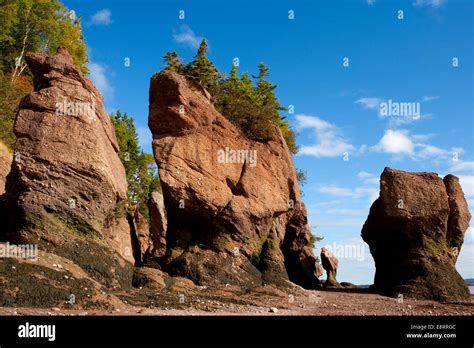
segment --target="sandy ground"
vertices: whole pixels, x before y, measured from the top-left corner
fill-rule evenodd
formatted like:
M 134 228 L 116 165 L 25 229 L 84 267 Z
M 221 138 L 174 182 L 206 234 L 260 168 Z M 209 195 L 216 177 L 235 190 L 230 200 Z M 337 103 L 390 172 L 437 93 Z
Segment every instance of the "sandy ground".
M 20 308 L 4 307 L 0 308 L 0 315 L 48 315 L 52 316 L 85 315 L 155 315 L 159 316 L 202 315 L 312 315 L 320 316 L 341 315 L 379 316 L 384 315 L 408 316 L 419 315 L 474 315 L 474 295 L 468 302 L 453 304 L 442 304 L 437 302 L 408 299 L 401 300 L 372 293 L 365 289 L 327 290 L 310 290 L 297 289 L 290 294 L 268 285 L 242 293 L 241 289 L 234 287 L 226 287 L 222 289 L 207 289 L 203 287 L 200 293 L 190 294 L 185 294 L 170 293 L 165 295 L 161 292 L 156 292 L 156 298 L 149 290 L 133 289 L 125 293 L 114 294 L 121 300 L 115 308 L 109 310 L 52 308 Z M 146 292 L 147 304 L 135 305 L 131 299 L 143 297 L 141 292 Z
M 148 282 L 143 287 L 111 292 L 89 277 L 84 270 L 72 262 L 57 255 L 40 252 L 40 257 L 36 261 L 25 259 L 0 259 L 0 299 L 5 303 L 23 303 L 23 307 L 0 307 L 0 315 L 49 315 L 53 316 L 76 315 L 225 315 L 302 315 L 307 316 L 350 315 L 364 316 L 383 315 L 409 316 L 416 315 L 474 315 L 474 296 L 462 303 L 444 303 L 406 298 L 402 300 L 373 293 L 368 289 L 356 288 L 306 290 L 290 282 L 283 287 L 268 285 L 245 288 L 233 285 L 214 287 L 198 286 L 188 279 L 179 277 L 165 279 L 160 271 L 152 270 Z M 77 294 L 77 301 L 71 304 L 68 300 L 70 293 Z M 37 308 L 33 306 L 43 307 L 42 303 L 56 303 L 58 307 Z

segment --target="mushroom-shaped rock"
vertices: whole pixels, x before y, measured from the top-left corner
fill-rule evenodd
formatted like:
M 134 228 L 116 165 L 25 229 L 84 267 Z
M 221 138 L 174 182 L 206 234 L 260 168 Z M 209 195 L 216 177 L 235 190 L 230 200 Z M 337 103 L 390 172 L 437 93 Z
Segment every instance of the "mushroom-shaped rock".
M 326 270 L 327 274 L 327 278 L 324 284 L 325 287 L 340 287 L 340 285 L 336 279 L 338 264 L 338 259 L 331 252 L 328 248 L 323 247 L 321 250 L 321 259 L 322 267 Z

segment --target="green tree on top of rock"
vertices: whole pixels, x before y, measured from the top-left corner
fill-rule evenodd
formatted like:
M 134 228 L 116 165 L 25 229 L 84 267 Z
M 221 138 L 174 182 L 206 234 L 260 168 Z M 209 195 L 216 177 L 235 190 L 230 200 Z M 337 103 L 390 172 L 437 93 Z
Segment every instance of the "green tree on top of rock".
M 245 135 L 254 140 L 261 141 L 266 141 L 270 136 L 272 122 L 276 123 L 280 129 L 289 149 L 293 154 L 297 152 L 297 147 L 295 143 L 295 136 L 289 124 L 279 112 L 286 110 L 278 101 L 274 92 L 276 85 L 271 84 L 267 79 L 269 69 L 262 62 L 259 66 L 259 74 L 254 77 L 257 81 L 255 86 L 248 73 L 243 73 L 240 79 L 237 73 L 237 67 L 233 65 L 228 77 L 220 80 L 214 94 L 214 101 L 217 109 L 244 132 Z
M 287 118 L 281 115 L 279 111 L 287 111 L 287 108 L 282 106 L 279 102 L 274 92 L 274 90 L 278 87 L 265 79 L 268 75 L 269 68 L 263 63 L 259 63 L 259 74 L 255 77 L 257 80 L 257 90 L 260 97 L 262 105 L 260 118 L 267 119 L 275 122 L 279 127 L 290 151 L 294 154 L 297 152 L 297 147 L 295 141 L 295 135 L 289 124 L 285 119 Z
M 280 104 L 275 93 L 277 86 L 268 81 L 269 69 L 264 63 L 259 64 L 257 76 L 253 76 L 255 85 L 248 73 L 243 73 L 239 78 L 236 64 L 233 64 L 228 76 L 222 75 L 207 57 L 208 46 L 204 38 L 193 60 L 188 64 L 184 65 L 175 51 L 167 52 L 163 58 L 166 65 L 165 69 L 172 70 L 197 81 L 210 92 L 216 109 L 238 127 L 249 138 L 258 141 L 266 141 L 271 137 L 272 123 L 277 124 L 280 129 L 288 147 L 291 153 L 296 154 L 298 149 L 295 142 L 295 135 L 289 124 L 280 112 L 288 110 Z
M 217 83 L 219 77 L 219 73 L 217 68 L 213 64 L 207 57 L 208 48 L 207 43 L 204 38 L 201 42 L 196 55 L 193 60 L 186 67 L 185 71 L 185 75 L 199 82 L 205 88 L 212 92 Z
M 165 56 L 163 56 L 163 59 L 166 65 L 166 67 L 164 68 L 180 73 L 184 73 L 185 66 L 181 61 L 176 51 L 171 51 L 173 52 L 166 52 Z

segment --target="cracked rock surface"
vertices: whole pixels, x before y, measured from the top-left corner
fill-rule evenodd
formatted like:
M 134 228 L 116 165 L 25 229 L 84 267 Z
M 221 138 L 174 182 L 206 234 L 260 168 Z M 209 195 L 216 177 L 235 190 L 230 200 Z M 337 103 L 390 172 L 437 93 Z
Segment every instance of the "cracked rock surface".
M 34 78 L 34 91 L 25 97 L 21 102 L 13 130 L 17 138 L 14 159 L 6 184 L 6 194 L 2 199 L 2 225 L 0 229 L 0 239 L 16 243 L 39 244 L 40 249 L 50 251 L 73 260 L 90 271 L 90 275 L 112 287 L 131 283 L 133 260 L 129 225 L 119 208 L 126 198 L 127 184 L 124 168 L 118 156 L 118 146 L 113 125 L 104 108 L 101 94 L 92 83 L 74 64 L 67 50 L 60 48 L 54 57 L 39 53 L 28 53 L 25 58 Z
M 301 199 L 296 174 L 291 155 L 277 126 L 273 126 L 272 138 L 264 143 L 250 140 L 213 107 L 209 94 L 200 85 L 174 72 L 165 70 L 152 77 L 150 87 L 149 126 L 153 135 L 153 149 L 159 172 L 168 219 L 167 242 L 167 252 L 161 261 L 165 269 L 172 274 L 183 275 L 201 284 L 215 283 L 264 282 L 282 282 L 288 278 L 300 285 L 311 287 L 320 283 L 316 275 L 316 265 L 310 241 L 310 232 L 307 222 L 306 210 Z
M 464 281 L 455 268 L 455 263 L 462 246 L 464 238 L 471 216 L 458 178 L 452 175 L 447 175 L 443 179 L 435 173 L 422 172 L 418 173 L 408 172 L 393 169 L 387 167 L 380 177 L 380 196 L 373 204 L 362 230 L 362 237 L 369 246 L 375 262 L 376 270 L 374 285 L 375 289 L 391 295 L 406 294 L 412 297 L 440 301 L 460 301 L 469 298 L 469 291 Z

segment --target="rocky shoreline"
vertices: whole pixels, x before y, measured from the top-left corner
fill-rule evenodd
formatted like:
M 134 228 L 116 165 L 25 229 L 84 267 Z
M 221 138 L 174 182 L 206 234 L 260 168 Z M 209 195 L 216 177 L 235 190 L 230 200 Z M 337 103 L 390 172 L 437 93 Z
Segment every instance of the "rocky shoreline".
M 469 315 L 473 313 L 473 297 L 454 267 L 471 217 L 458 179 L 450 174 L 442 179 L 435 173 L 412 173 L 386 168 L 381 176 L 380 196 L 373 204 L 361 234 L 375 259 L 376 271 L 373 289 L 365 289 L 337 280 L 338 259 L 323 248 L 320 262 L 314 254 L 314 245 L 291 154 L 279 128 L 274 124 L 267 141 L 251 140 L 215 109 L 210 94 L 198 83 L 168 69 L 154 75 L 150 82 L 149 126 L 153 136 L 154 156 L 159 169 L 161 189 L 150 195 L 149 220 L 137 213 L 133 217 L 126 214 L 127 183 L 113 124 L 105 111 L 100 93 L 83 73 L 74 65 L 68 52 L 60 47 L 56 56 L 28 53 L 25 59 L 34 75 L 35 91 L 23 98 L 14 128 L 17 139 L 14 156 L 7 155 L 0 163 L 12 163 L 5 185 L 6 191 L 0 198 L 1 242 L 37 246 L 39 250 L 36 260 L 16 257 L 0 259 L 0 314 L 45 314 L 90 314 L 192 315 L 196 314 L 375 315 Z M 58 115 L 55 105 L 93 103 L 93 113 Z M 319 279 L 325 268 L 328 279 L 324 282 Z

